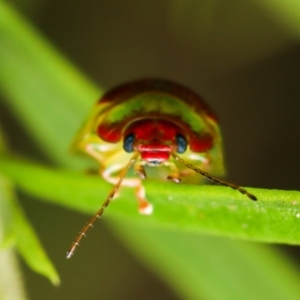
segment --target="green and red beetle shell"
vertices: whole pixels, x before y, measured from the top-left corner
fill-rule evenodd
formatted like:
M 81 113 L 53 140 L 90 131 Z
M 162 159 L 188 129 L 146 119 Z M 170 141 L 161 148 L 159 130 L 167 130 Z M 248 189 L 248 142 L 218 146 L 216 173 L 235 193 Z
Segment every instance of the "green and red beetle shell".
M 178 138 L 186 141 L 186 151 L 176 151 L 187 161 L 215 175 L 224 175 L 221 135 L 216 116 L 203 99 L 190 90 L 183 86 L 166 80 L 147 79 L 121 85 L 103 95 L 94 109 L 93 113 L 79 139 L 97 143 L 102 151 L 102 163 L 123 163 L 123 161 L 110 161 L 109 156 L 115 156 L 116 151 L 124 152 L 124 143 L 129 135 L 132 139 L 133 146 L 137 146 L 143 160 L 160 162 L 170 159 L 170 153 L 178 143 Z M 194 183 L 201 181 L 202 177 L 193 172 L 185 171 L 184 165 L 177 165 L 183 175 L 183 181 Z M 116 156 L 121 160 L 125 160 L 125 154 Z

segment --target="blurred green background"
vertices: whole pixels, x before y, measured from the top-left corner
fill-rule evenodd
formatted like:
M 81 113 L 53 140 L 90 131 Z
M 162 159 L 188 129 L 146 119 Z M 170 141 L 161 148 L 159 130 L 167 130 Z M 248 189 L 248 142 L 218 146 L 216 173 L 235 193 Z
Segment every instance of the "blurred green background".
M 300 125 L 300 49 L 299 45 L 300 29 L 300 5 L 292 1 L 265 1 L 263 6 L 259 1 L 179 1 L 138 0 L 120 1 L 39 0 L 15 1 L 15 5 L 49 40 L 90 78 L 100 86 L 107 89 L 128 80 L 147 77 L 156 77 L 174 80 L 188 86 L 202 95 L 218 114 L 222 126 L 229 179 L 242 185 L 257 187 L 299 190 L 298 164 L 300 145 L 299 129 Z M 65 260 L 65 252 L 76 231 L 86 222 L 87 216 L 82 215 L 40 202 L 23 195 L 22 204 L 61 276 L 62 284 L 57 288 L 50 285 L 48 281 L 24 267 L 29 299 L 179 299 L 169 287 L 141 264 L 107 228 L 104 221 L 90 233 L 79 253 L 71 260 Z M 1 104 L 1 123 L 6 130 L 12 133 L 10 143 L 15 150 L 36 159 L 47 161 L 38 150 L 8 109 Z M 288 252 L 297 262 L 299 247 L 274 246 Z

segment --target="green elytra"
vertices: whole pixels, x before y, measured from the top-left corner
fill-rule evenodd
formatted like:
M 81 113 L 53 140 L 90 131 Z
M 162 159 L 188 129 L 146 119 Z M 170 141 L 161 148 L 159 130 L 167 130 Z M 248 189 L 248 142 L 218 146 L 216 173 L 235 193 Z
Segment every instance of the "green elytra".
M 246 195 L 252 200 L 257 200 L 255 196 L 239 186 L 219 179 L 214 176 L 224 176 L 224 166 L 221 134 L 216 116 L 208 105 L 197 94 L 185 87 L 170 81 L 154 79 L 147 79 L 124 84 L 106 93 L 97 103 L 86 122 L 76 137 L 73 143 L 73 148 L 88 154 L 100 163 L 100 173 L 104 179 L 113 184 L 113 188 L 99 210 L 80 232 L 67 254 L 68 259 L 72 256 L 81 239 L 103 212 L 121 186 L 134 187 L 140 213 L 145 214 L 152 214 L 152 205 L 147 201 L 142 179 L 146 179 L 146 172 L 145 167 L 152 167 L 151 175 L 162 180 L 170 180 L 192 184 L 198 184 L 205 178 L 237 190 Z M 126 175 L 132 168 L 136 175 L 128 176 Z

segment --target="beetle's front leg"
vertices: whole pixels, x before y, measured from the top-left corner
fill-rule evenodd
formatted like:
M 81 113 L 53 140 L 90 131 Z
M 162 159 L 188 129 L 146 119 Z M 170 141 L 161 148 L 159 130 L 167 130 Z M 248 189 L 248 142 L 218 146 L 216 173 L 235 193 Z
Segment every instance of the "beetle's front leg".
M 122 186 L 130 187 L 135 189 L 135 194 L 138 201 L 138 208 L 140 213 L 144 215 L 148 215 L 152 214 L 153 210 L 153 208 L 152 204 L 150 204 L 146 198 L 146 192 L 141 180 L 142 179 L 133 177 L 134 178 L 125 178 L 122 183 Z M 114 185 L 118 182 L 119 178 L 118 175 L 114 175 L 112 174 L 120 173 L 123 167 L 124 166 L 118 165 L 120 164 L 115 164 L 111 166 L 106 168 L 107 169 L 100 170 L 100 172 L 104 179 Z M 118 196 L 116 194 L 115 198 Z

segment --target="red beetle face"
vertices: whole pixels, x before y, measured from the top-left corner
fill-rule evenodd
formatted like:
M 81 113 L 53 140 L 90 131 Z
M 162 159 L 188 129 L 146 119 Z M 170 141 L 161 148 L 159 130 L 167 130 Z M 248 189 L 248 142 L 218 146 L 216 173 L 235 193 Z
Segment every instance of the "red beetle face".
M 132 123 L 127 129 L 124 135 L 124 149 L 128 152 L 137 151 L 141 154 L 141 159 L 152 165 L 158 165 L 167 160 L 169 160 L 171 152 L 176 150 L 178 148 L 177 143 L 177 137 L 182 131 L 177 125 L 168 121 L 160 119 L 146 119 Z

